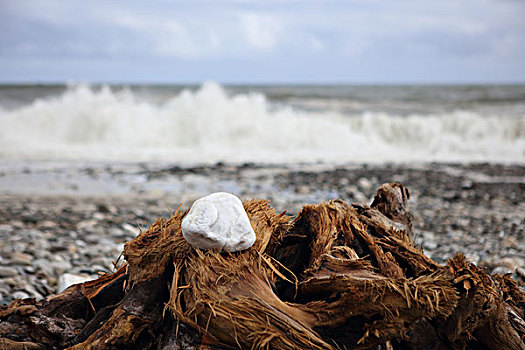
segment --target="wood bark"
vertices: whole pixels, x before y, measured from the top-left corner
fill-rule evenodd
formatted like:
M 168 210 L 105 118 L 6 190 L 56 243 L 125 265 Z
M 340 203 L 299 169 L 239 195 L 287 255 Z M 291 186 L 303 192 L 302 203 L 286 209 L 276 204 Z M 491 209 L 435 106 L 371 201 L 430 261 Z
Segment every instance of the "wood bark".
M 186 213 L 178 211 L 168 220 L 160 219 L 124 247 L 126 263 L 116 271 L 89 282 L 72 286 L 60 294 L 38 301 L 31 299 L 17 300 L 0 308 L 0 349 L 184 349 L 188 348 L 343 349 L 525 349 L 525 294 L 509 275 L 489 275 L 458 253 L 443 266 L 429 259 L 413 241 L 412 216 L 408 210 L 409 191 L 401 183 L 381 185 L 371 205 L 350 205 L 339 200 L 304 207 L 295 218 L 276 213 L 265 200 L 248 200 L 244 205 L 257 236 L 254 246 L 246 251 L 234 253 L 206 252 L 194 249 L 182 237 L 180 223 Z

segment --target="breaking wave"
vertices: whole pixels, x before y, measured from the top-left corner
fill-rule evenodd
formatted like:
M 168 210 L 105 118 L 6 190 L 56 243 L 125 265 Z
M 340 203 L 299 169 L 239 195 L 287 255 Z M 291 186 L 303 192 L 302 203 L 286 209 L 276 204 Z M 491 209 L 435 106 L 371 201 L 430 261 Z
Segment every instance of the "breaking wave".
M 283 104 L 272 104 L 262 93 L 230 94 L 217 83 L 205 83 L 197 91 L 185 90 L 162 103 L 155 103 L 140 98 L 129 90 L 115 91 L 107 87 L 97 89 L 84 85 L 70 86 L 61 95 L 37 100 L 25 106 L 10 110 L 0 109 L 0 159 L 58 159 L 201 162 L 227 161 L 232 162 L 296 162 L 313 161 L 339 162 L 470 161 L 525 162 L 525 116 L 491 115 L 480 115 L 473 111 L 461 110 L 440 114 L 433 113 L 402 116 L 376 112 L 345 114 L 335 111 L 311 111 Z

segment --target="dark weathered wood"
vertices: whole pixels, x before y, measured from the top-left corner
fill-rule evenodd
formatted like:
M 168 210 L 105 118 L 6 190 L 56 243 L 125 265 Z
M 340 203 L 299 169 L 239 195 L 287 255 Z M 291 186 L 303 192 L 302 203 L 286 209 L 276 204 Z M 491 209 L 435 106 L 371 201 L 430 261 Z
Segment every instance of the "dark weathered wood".
M 409 191 L 400 183 L 381 185 L 371 206 L 332 201 L 316 205 L 306 205 L 294 220 L 273 210 L 266 201 L 251 200 L 244 204 L 257 236 L 256 244 L 247 251 L 234 253 L 201 252 L 192 248 L 182 237 L 180 223 L 186 213 L 177 211 L 168 221 L 160 219 L 136 238 L 126 244 L 124 253 L 127 263 L 114 273 L 105 275 L 96 280 L 73 286 L 61 293 L 38 302 L 33 299 L 16 300 L 9 305 L 0 307 L 0 349 L 181 349 L 191 347 L 205 349 L 234 348 L 389 349 L 524 349 L 525 323 L 525 295 L 510 276 L 489 275 L 458 254 L 445 265 L 440 265 L 428 258 L 413 241 L 412 216 L 408 210 Z

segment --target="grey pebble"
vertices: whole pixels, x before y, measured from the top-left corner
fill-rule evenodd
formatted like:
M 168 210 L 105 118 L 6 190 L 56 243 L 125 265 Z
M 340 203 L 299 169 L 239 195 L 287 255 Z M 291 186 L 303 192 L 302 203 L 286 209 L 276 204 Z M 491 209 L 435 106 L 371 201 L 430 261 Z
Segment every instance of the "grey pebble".
M 64 273 L 68 271 L 72 268 L 72 264 L 70 262 L 57 257 L 58 258 L 54 261 L 50 262 L 50 264 L 53 269 L 54 273 L 58 275 Z
M 512 273 L 513 271 L 507 267 L 503 266 L 498 266 L 493 269 L 492 269 L 491 273 L 494 274 L 499 274 L 504 275 L 502 274 Z
M 0 277 L 4 278 L 7 277 L 12 277 L 17 275 L 18 273 L 18 272 L 15 268 L 7 266 L 0 266 Z
M 83 239 L 86 243 L 91 244 L 97 244 L 100 242 L 101 238 L 99 234 L 90 234 L 85 236 L 84 235 Z
M 9 234 L 14 231 L 14 227 L 13 225 L 5 224 L 0 224 L 0 236 Z
M 10 263 L 13 265 L 31 265 L 34 258 L 30 255 L 25 253 L 17 252 L 15 252 L 11 254 L 10 259 Z
M 41 271 L 46 275 L 50 276 L 54 274 L 53 268 L 50 263 L 49 260 L 45 259 L 37 259 L 33 261 L 33 265 L 32 265 L 37 271 Z
M 31 296 L 27 293 L 23 291 L 17 291 L 13 293 L 12 296 L 13 299 L 25 299 L 30 297 Z

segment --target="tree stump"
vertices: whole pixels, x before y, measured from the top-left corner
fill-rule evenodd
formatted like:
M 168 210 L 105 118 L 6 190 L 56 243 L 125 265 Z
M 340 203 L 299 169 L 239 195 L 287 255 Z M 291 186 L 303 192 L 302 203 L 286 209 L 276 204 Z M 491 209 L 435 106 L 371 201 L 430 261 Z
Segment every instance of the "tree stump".
M 126 263 L 117 270 L 92 281 L 71 286 L 62 293 L 37 302 L 33 299 L 16 300 L 0 309 L 0 349 L 209 349 L 218 348 L 299 349 L 525 349 L 525 294 L 509 275 L 490 275 L 458 254 L 443 266 L 429 259 L 412 240 L 412 217 L 408 210 L 409 191 L 400 183 L 381 185 L 371 206 L 344 203 L 339 200 L 305 206 L 295 219 L 277 212 L 264 200 L 250 200 L 243 203 L 258 239 L 249 250 L 233 253 L 194 250 L 182 237 L 180 225 L 185 213 L 178 211 L 168 220 L 160 219 L 124 246 Z

